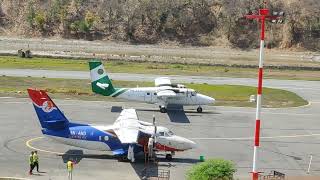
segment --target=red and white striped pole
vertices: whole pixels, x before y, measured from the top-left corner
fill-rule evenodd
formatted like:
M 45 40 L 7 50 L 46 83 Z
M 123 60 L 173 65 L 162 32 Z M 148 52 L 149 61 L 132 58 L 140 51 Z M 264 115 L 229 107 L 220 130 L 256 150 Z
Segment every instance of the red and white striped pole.
M 258 154 L 258 150 L 260 143 L 260 129 L 261 105 L 262 95 L 263 67 L 263 57 L 264 44 L 265 18 L 263 15 L 260 19 L 261 26 L 260 43 L 259 62 L 258 80 L 257 95 L 256 114 L 255 130 L 254 147 L 253 163 L 252 174 L 252 179 L 254 180 L 258 180 L 257 164 Z
M 261 114 L 262 95 L 263 73 L 263 60 L 264 56 L 263 52 L 264 46 L 265 26 L 265 20 L 268 19 L 275 19 L 279 17 L 277 16 L 269 16 L 269 9 L 259 9 L 259 15 L 246 15 L 246 18 L 251 19 L 258 19 L 260 22 L 261 26 L 260 31 L 261 29 L 260 38 L 260 47 L 259 62 L 258 81 L 257 94 L 256 115 L 255 130 L 254 147 L 253 162 L 252 175 L 252 179 L 254 180 L 258 180 L 258 178 L 259 172 L 257 171 L 258 155 L 258 149 L 260 145 L 260 134 Z

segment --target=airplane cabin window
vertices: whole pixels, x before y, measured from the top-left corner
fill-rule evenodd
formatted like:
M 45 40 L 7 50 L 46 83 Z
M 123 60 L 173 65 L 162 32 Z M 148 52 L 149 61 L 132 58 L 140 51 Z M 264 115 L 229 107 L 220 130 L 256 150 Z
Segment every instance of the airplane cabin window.
M 154 95 L 157 95 L 157 93 L 154 93 Z
M 148 95 L 150 95 L 149 91 L 147 94 Z
M 164 132 L 159 132 L 159 136 L 164 136 Z

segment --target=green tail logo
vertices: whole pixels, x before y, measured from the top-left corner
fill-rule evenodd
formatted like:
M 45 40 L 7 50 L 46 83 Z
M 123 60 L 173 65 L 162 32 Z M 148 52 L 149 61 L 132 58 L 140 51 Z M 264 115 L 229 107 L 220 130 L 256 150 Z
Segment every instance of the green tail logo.
M 90 72 L 91 81 L 92 91 L 98 94 L 104 95 L 105 96 L 109 96 L 116 92 L 116 91 L 111 82 L 111 81 L 106 73 L 102 63 L 100 62 L 102 61 L 94 60 L 89 62 Z

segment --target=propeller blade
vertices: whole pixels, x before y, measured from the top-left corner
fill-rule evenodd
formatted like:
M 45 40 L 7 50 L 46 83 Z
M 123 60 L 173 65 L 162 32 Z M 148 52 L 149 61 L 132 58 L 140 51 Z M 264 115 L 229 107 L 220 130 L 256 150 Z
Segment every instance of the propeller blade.
M 153 138 L 155 144 L 156 142 L 156 138 L 157 128 L 156 124 L 155 115 L 153 115 L 153 119 L 154 131 Z

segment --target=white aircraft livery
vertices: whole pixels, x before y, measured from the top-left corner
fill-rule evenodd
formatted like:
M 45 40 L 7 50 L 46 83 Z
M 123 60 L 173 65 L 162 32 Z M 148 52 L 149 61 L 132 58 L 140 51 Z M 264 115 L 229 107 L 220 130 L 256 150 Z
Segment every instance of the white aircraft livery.
M 166 153 L 166 158 L 170 160 L 176 151 L 183 151 L 195 148 L 196 144 L 192 141 L 174 134 L 173 132 L 166 128 L 161 126 L 156 126 L 154 121 L 152 123 L 141 121 L 139 120 L 135 109 L 124 109 L 120 114 L 120 115 L 112 125 L 96 125 L 82 124 L 69 121 L 44 90 L 28 89 L 28 93 L 32 102 L 40 123 L 42 132 L 46 136 L 55 140 L 61 143 L 92 150 L 111 151 L 117 157 L 123 160 L 128 159 L 134 162 L 134 157 L 136 153 L 141 153 L 154 154 L 154 151 L 161 151 Z
M 206 105 L 215 103 L 215 99 L 205 95 L 198 93 L 193 89 L 187 88 L 181 84 L 172 84 L 168 77 L 160 77 L 155 79 L 155 87 L 147 87 L 125 88 L 116 88 L 114 87 L 105 70 L 101 61 L 90 61 L 89 64 L 90 68 L 91 84 L 93 92 L 106 96 L 109 96 L 121 98 L 129 100 L 144 102 L 154 104 L 159 104 L 160 112 L 165 113 L 169 105 L 192 106 L 197 106 L 197 112 L 203 112 L 201 105 Z

